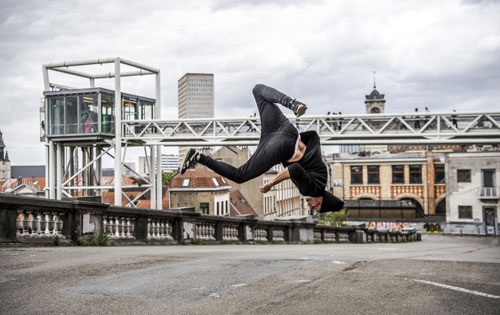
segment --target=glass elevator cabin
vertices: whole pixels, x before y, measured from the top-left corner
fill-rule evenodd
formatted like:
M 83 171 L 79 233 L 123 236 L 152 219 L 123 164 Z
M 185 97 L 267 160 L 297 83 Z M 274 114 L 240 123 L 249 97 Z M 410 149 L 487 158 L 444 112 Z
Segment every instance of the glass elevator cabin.
M 45 115 L 41 115 L 41 120 L 42 136 L 49 138 L 53 141 L 71 141 L 100 140 L 113 137 L 115 133 L 115 91 L 102 88 L 89 88 L 87 89 L 76 89 L 56 91 L 44 91 L 45 105 Z M 139 120 L 147 120 L 154 119 L 155 107 L 155 99 L 125 93 L 121 93 L 122 98 L 121 102 L 122 110 L 122 121 Z

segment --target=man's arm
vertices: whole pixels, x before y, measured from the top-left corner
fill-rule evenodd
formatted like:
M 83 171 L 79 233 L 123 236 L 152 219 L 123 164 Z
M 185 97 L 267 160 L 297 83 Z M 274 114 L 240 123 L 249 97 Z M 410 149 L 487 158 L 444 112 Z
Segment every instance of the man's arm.
M 262 193 L 266 193 L 267 192 L 275 185 L 285 180 L 290 178 L 290 174 L 288 168 L 289 167 L 285 168 L 276 176 L 268 182 L 267 183 L 260 186 L 260 190 Z

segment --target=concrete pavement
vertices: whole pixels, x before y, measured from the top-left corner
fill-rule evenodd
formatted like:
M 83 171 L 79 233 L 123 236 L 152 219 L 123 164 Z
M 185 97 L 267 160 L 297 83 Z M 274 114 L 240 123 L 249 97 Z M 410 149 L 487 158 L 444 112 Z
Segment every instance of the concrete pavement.
M 423 242 L 401 243 L 291 245 L 146 246 L 112 247 L 0 248 L 0 314 L 110 314 L 114 313 L 143 314 L 361 314 L 420 314 L 424 313 L 463 314 L 496 314 L 500 309 L 500 248 L 499 239 L 434 235 L 424 235 Z

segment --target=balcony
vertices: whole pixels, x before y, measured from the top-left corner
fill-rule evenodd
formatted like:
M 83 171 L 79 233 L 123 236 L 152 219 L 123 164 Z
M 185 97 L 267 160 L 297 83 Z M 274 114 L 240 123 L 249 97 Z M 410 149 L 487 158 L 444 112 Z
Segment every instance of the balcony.
M 498 188 L 496 187 L 482 187 L 480 190 L 480 199 L 498 199 Z

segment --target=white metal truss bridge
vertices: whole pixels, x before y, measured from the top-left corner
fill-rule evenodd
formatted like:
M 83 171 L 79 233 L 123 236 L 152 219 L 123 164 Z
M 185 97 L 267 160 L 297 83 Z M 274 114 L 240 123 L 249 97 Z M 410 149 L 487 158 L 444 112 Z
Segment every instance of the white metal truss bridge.
M 322 145 L 373 144 L 391 145 L 406 144 L 423 145 L 452 144 L 460 145 L 475 144 L 500 144 L 500 112 L 432 112 L 428 113 L 370 114 L 303 116 L 298 119 L 294 117 L 289 118 L 300 132 L 315 130 L 320 136 Z M 123 139 L 125 143 L 139 145 L 188 146 L 257 145 L 260 137 L 261 124 L 258 116 L 247 118 L 220 118 L 126 121 L 122 121 Z

